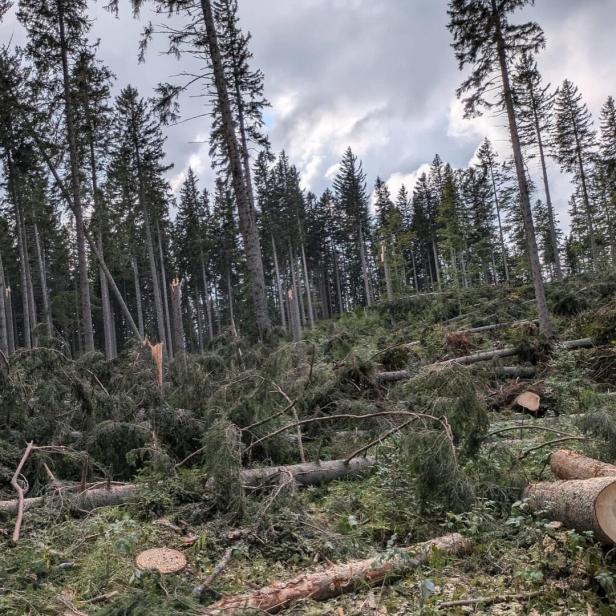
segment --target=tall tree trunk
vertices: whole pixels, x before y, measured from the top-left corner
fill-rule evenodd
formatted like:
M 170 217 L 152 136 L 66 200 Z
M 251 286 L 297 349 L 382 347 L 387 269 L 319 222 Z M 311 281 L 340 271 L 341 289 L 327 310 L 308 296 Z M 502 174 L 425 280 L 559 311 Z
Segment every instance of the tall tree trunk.
M 209 337 L 210 342 L 214 337 L 214 327 L 211 300 L 206 266 L 205 265 L 205 261 L 202 249 L 200 249 L 200 261 L 201 265 L 205 307 L 207 312 L 207 321 Z
M 171 298 L 173 321 L 173 327 L 172 331 L 173 335 L 173 341 L 174 353 L 179 354 L 183 354 L 185 351 L 185 343 L 183 323 L 182 312 L 182 293 L 181 289 L 182 281 L 175 278 L 171 283 L 170 289 L 171 291 Z
M 172 330 L 169 303 L 167 292 L 167 283 L 165 262 L 159 221 L 157 219 L 156 224 L 156 229 L 158 244 L 161 277 L 162 297 L 164 309 L 167 337 L 171 344 L 172 338 Z M 175 349 L 171 349 L 170 356 L 172 357 Z
M 22 224 L 22 233 L 24 240 L 24 244 L 27 287 L 27 292 L 29 308 L 30 325 L 33 348 L 38 346 L 38 329 L 37 312 L 34 289 L 31 264 L 30 263 L 30 252 L 24 213 L 22 212 L 21 222 Z
M 237 203 L 240 228 L 243 240 L 249 278 L 249 283 L 257 327 L 260 336 L 267 336 L 271 328 L 268 310 L 259 233 L 242 164 L 240 147 L 235 132 L 232 112 L 217 35 L 212 8 L 210 0 L 201 0 L 201 5 L 217 97 L 217 101 L 220 109 L 222 130 L 224 134 L 233 186 Z
M 533 87 L 530 83 L 530 92 L 533 109 L 533 115 L 541 166 L 548 215 L 549 229 L 550 236 L 553 248 L 553 255 L 556 280 L 562 280 L 563 276 L 557 237 L 554 213 L 548 174 L 541 127 L 537 110 L 537 104 Z
M 15 210 L 17 237 L 19 260 L 20 282 L 22 302 L 23 340 L 25 349 L 32 349 L 32 338 L 29 291 L 29 287 L 26 264 L 27 260 L 24 243 L 23 230 L 19 205 L 17 203 Z
M 9 355 L 10 354 L 14 353 L 16 349 L 16 343 L 15 326 L 12 302 L 12 292 L 10 287 L 6 286 L 4 296 L 5 300 L 7 332 L 7 342 Z
M 520 195 L 520 203 L 523 217 L 528 249 L 528 253 L 536 298 L 540 329 L 546 336 L 551 336 L 552 330 L 550 321 L 536 240 L 535 231 L 530 204 L 530 199 L 518 129 L 507 61 L 506 49 L 496 0 L 491 0 L 493 15 L 495 21 L 497 50 L 501 73 L 505 106 L 506 106 Z
M 131 258 L 131 265 L 133 272 L 133 277 L 136 301 L 138 328 L 142 339 L 144 336 L 144 322 L 142 300 L 140 283 L 138 265 L 136 257 L 133 255 Z
M 157 266 L 154 245 L 154 240 L 150 220 L 148 203 L 146 202 L 143 172 L 141 161 L 141 154 L 139 146 L 134 117 L 131 118 L 132 137 L 137 170 L 138 190 L 138 197 L 144 218 L 144 226 L 146 238 L 146 244 L 154 299 L 156 320 L 159 342 L 163 343 L 163 347 L 165 354 L 172 357 L 172 352 L 166 335 L 165 320 Z
M 197 318 L 197 336 L 198 350 L 202 353 L 204 349 L 204 342 L 205 334 L 204 321 L 203 319 L 205 311 L 205 301 L 200 297 L 198 292 L 195 292 L 193 299 L 196 314 Z
M 47 330 L 47 334 L 49 337 L 53 336 L 53 326 L 49 298 L 49 294 L 47 282 L 47 271 L 44 254 L 42 248 L 37 222 L 33 222 L 33 226 L 35 246 L 35 250 L 37 261 L 41 290 L 44 317 Z
M 94 337 L 91 306 L 85 236 L 81 198 L 80 175 L 80 169 L 73 117 L 73 108 L 70 87 L 70 79 L 68 63 L 68 49 L 65 31 L 64 9 L 62 0 L 57 0 L 59 37 L 62 66 L 66 124 L 69 149 L 71 174 L 72 196 L 76 221 L 76 229 L 79 275 L 79 291 L 81 303 L 81 317 L 85 351 L 90 352 L 94 350 Z
M 580 177 L 582 184 L 582 191 L 586 218 L 590 243 L 591 255 L 591 269 L 595 270 L 595 266 L 597 259 L 597 251 L 593 219 L 591 209 L 590 201 L 587 184 L 586 174 L 583 162 L 576 129 L 577 156 L 579 167 Z
M 297 317 L 300 329 L 300 339 L 301 337 L 301 330 L 304 323 L 303 305 L 299 291 L 299 286 L 296 273 L 296 258 L 290 241 L 289 244 L 289 258 L 293 296 L 294 305 L 290 308 L 295 314 L 292 315 Z
M 314 326 L 314 321 L 315 319 L 313 310 L 312 293 L 308 268 L 304 244 L 302 241 L 301 248 L 301 255 L 302 259 L 304 276 L 307 298 L 307 306 L 309 323 L 311 330 Z
M 433 236 L 431 244 L 432 246 L 432 254 L 434 262 L 434 269 L 436 277 L 437 287 L 440 292 L 442 290 L 440 268 L 438 252 L 437 243 L 436 237 Z
M 373 303 L 370 285 L 369 271 L 365 247 L 363 231 L 360 223 L 358 237 L 359 241 L 360 259 L 366 299 L 366 304 L 369 308 Z
M 416 264 L 414 253 L 414 250 L 413 252 L 412 248 L 410 252 L 411 256 L 412 267 L 413 273 L 413 277 L 415 292 L 417 295 L 419 292 L 419 285 Z
M 271 237 L 273 258 L 275 271 L 277 294 L 278 294 L 281 323 L 284 330 L 287 331 L 287 327 L 285 311 L 285 306 L 283 286 L 282 283 L 279 266 L 277 251 L 275 240 L 273 235 Z
M 381 247 L 381 258 L 383 266 L 386 286 L 386 291 L 388 303 L 393 301 L 393 289 L 388 259 L 386 247 L 384 242 Z
M 236 326 L 234 310 L 234 301 L 232 281 L 230 263 L 227 268 L 227 275 L 226 275 L 228 303 L 229 315 L 229 320 L 231 332 L 234 338 L 238 338 L 238 332 Z
M 6 305 L 6 287 L 2 257 L 0 252 L 0 350 L 6 354 L 9 354 L 8 329 Z
M 510 284 L 510 276 L 508 262 L 508 256 L 505 241 L 501 216 L 500 201 L 497 190 L 493 166 L 491 161 L 490 166 L 491 181 L 492 185 L 499 230 L 499 239 L 501 247 L 501 252 L 503 261 L 506 283 Z
M 343 297 L 342 295 L 340 275 L 339 262 L 338 256 L 336 251 L 334 249 L 334 262 L 335 276 L 336 286 L 338 305 L 338 314 L 342 315 L 344 311 Z

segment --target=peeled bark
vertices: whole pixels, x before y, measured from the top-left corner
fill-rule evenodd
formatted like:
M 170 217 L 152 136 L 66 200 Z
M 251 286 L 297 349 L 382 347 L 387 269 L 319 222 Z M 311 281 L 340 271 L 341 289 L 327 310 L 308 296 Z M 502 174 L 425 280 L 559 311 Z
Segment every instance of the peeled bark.
M 560 450 L 551 454 L 550 459 L 550 466 L 552 471 L 555 476 L 562 480 L 572 480 L 577 479 L 581 480 L 602 477 L 616 477 L 616 466 L 608 463 L 605 463 L 570 450 Z
M 596 539 L 606 544 L 616 544 L 616 508 L 614 504 L 616 500 L 616 477 L 597 477 L 584 480 L 545 482 L 535 484 L 528 487 L 524 495 L 531 510 L 544 512 L 548 517 L 561 522 L 566 526 L 581 532 L 593 531 Z
M 435 550 L 451 555 L 463 555 L 471 550 L 471 543 L 458 533 L 454 533 L 390 553 L 379 554 L 370 558 L 331 566 L 320 571 L 304 574 L 283 582 L 277 582 L 267 587 L 241 595 L 225 597 L 199 612 L 203 616 L 227 616 L 243 613 L 247 610 L 255 610 L 261 613 L 274 613 L 300 600 L 322 601 L 352 591 L 361 586 L 373 586 L 401 576 L 408 572 L 418 568 L 427 562 Z

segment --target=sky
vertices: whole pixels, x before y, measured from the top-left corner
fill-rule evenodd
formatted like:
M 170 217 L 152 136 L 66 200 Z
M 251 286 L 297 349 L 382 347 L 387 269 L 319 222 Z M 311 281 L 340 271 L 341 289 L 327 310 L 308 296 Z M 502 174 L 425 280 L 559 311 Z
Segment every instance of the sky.
M 462 79 L 450 46 L 445 0 L 240 0 L 241 26 L 252 34 L 253 65 L 265 73 L 265 93 L 271 104 L 266 117 L 273 151 L 285 150 L 300 171 L 304 187 L 319 193 L 330 185 L 341 156 L 349 145 L 361 159 L 371 186 L 377 175 L 386 180 L 394 194 L 404 182 L 409 190 L 436 153 L 456 167 L 467 167 L 483 137 L 489 137 L 504 155 L 509 145 L 503 119 L 489 116 L 465 121 L 454 92 Z M 546 81 L 558 85 L 566 77 L 578 85 L 595 118 L 609 94 L 616 96 L 616 44 L 613 33 L 616 22 L 616 0 L 537 0 L 536 5 L 525 9 L 518 19 L 536 19 L 545 30 L 548 45 L 538 61 Z M 156 37 L 142 65 L 137 61 L 140 33 L 146 23 L 162 24 L 166 18 L 155 14 L 146 5 L 139 19 L 133 19 L 127 0 L 120 0 L 120 19 L 108 14 L 101 4 L 92 3 L 90 11 L 95 20 L 91 37 L 100 39 L 100 58 L 115 72 L 117 91 L 129 83 L 150 97 L 157 83 L 199 68 L 193 59 L 185 57 L 179 60 L 164 54 L 164 36 Z M 168 161 L 175 165 L 168 175 L 173 188 L 179 188 L 189 165 L 193 167 L 206 187 L 214 182 L 208 154 L 209 123 L 207 101 L 195 95 L 182 100 L 182 117 L 202 116 L 166 129 Z M 563 227 L 568 226 L 567 204 L 572 188 L 553 163 L 550 168 L 556 207 Z M 24 37 L 11 13 L 0 26 L 0 38 L 20 43 Z M 531 173 L 537 172 L 536 163 L 530 162 Z

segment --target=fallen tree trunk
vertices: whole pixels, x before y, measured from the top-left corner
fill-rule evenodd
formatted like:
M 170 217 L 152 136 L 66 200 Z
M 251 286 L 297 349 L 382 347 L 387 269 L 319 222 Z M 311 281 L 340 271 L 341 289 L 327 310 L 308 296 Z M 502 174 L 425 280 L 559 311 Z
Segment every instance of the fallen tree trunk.
M 531 378 L 536 375 L 537 369 L 533 366 L 499 366 L 494 368 L 494 373 L 498 376 L 510 378 Z M 409 370 L 398 370 L 400 371 L 382 372 L 377 375 L 379 382 L 384 383 L 392 383 L 410 380 L 411 376 Z M 432 368 L 443 364 L 432 364 L 426 368 Z
M 550 459 L 550 466 L 552 471 L 555 476 L 562 480 L 572 480 L 576 479 L 581 480 L 599 477 L 616 477 L 616 466 L 608 463 L 605 463 L 570 450 L 560 450 L 551 454 Z
M 487 325 L 465 329 L 460 330 L 455 333 L 459 334 L 470 334 L 479 333 L 512 327 L 519 325 L 539 323 L 537 320 L 519 320 L 521 321 L 516 321 L 504 323 L 500 323 Z
M 243 485 L 254 488 L 277 477 L 287 477 L 302 485 L 314 485 L 348 477 L 354 477 L 370 470 L 374 467 L 375 462 L 374 458 L 367 457 L 350 460 L 347 464 L 344 460 L 308 463 L 287 466 L 267 467 L 241 470 L 240 477 Z M 50 502 L 58 502 L 66 504 L 76 509 L 89 510 L 104 506 L 116 506 L 130 501 L 137 495 L 137 486 L 133 484 L 124 484 L 91 489 L 78 493 L 72 493 L 66 490 L 57 491 L 49 497 L 43 496 L 24 499 L 23 507 L 24 511 L 36 507 L 41 507 Z M 14 514 L 18 512 L 20 501 L 16 500 L 0 501 L 0 511 Z
M 439 550 L 449 554 L 458 555 L 467 553 L 471 548 L 470 542 L 459 534 L 455 533 L 400 550 L 392 554 L 386 553 L 367 559 L 332 566 L 324 570 L 300 575 L 292 579 L 244 594 L 226 597 L 199 612 L 203 616 L 227 616 L 243 613 L 247 610 L 255 610 L 262 613 L 274 613 L 288 606 L 295 601 L 309 599 L 318 601 L 327 599 L 353 590 L 359 586 L 381 584 L 387 579 L 395 578 L 422 565 L 427 561 L 434 550 Z
M 549 482 L 538 483 L 528 487 L 525 493 L 526 498 L 531 510 L 544 512 L 553 519 L 561 522 L 566 526 L 582 532 L 587 531 L 593 531 L 597 540 L 607 544 L 616 543 L 616 509 L 613 505 L 616 501 L 616 477 L 598 477 L 593 479 Z

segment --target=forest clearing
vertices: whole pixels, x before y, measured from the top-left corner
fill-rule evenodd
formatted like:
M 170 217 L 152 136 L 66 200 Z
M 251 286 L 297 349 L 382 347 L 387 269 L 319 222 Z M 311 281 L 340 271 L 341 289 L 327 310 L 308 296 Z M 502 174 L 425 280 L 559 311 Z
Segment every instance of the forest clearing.
M 449 0 L 436 3 L 456 81 L 446 86 L 456 96 L 439 110 L 449 118 L 434 138 L 457 165 L 435 155 L 421 132 L 399 152 L 392 129 L 368 144 L 374 118 L 394 117 L 393 101 L 354 120 L 283 88 L 275 68 L 283 55 L 289 71 L 302 71 L 327 37 L 307 38 L 298 57 L 271 35 L 275 55 L 253 55 L 253 35 L 242 25 L 244 17 L 295 22 L 282 3 L 259 11 L 247 0 L 135 1 L 96 7 L 84 0 L 0 0 L 0 459 L 0 614 L 10 616 L 231 616 L 237 614 L 383 614 L 606 615 L 616 613 L 616 104 L 601 82 L 581 91 L 560 69 L 575 70 L 575 50 L 568 47 L 571 63 L 545 63 L 561 84 L 553 88 L 539 67 L 549 42 L 537 14 L 553 28 L 561 17 L 529 0 Z M 394 0 L 293 0 L 298 13 L 333 19 L 376 27 L 417 18 L 416 7 Z M 378 144 L 393 151 L 372 188 L 359 155 L 371 157 Z M 141 39 L 132 41 L 138 69 L 123 56 L 128 21 L 141 28 Z M 354 31 L 343 61 L 345 74 L 361 50 Z M 145 75 L 157 79 L 141 90 L 113 70 L 140 80 Z M 429 113 L 404 122 L 433 130 Z M 170 57 L 182 67 L 160 83 Z M 101 38 L 101 11 L 116 21 Z M 276 73 L 269 84 L 256 56 Z M 313 62 L 319 73 L 330 64 Z

